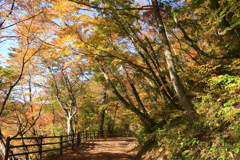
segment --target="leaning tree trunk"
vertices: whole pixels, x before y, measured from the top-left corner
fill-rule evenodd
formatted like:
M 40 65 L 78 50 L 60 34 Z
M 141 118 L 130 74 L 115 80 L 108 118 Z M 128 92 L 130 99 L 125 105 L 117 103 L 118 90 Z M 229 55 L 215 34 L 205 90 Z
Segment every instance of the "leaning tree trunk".
M 156 20 L 159 34 L 162 41 L 162 44 L 164 48 L 164 53 L 170 76 L 174 88 L 183 106 L 184 110 L 186 110 L 187 114 L 191 121 L 196 121 L 198 118 L 199 117 L 195 110 L 194 111 L 193 105 L 190 98 L 186 93 L 186 91 L 180 80 L 175 68 L 169 41 L 167 37 L 167 33 L 163 22 L 158 3 L 158 0 L 152 0 L 152 4 Z
M 152 119 L 147 115 L 142 112 L 137 107 L 136 109 L 135 105 L 127 101 L 118 91 L 116 87 L 112 82 L 106 72 L 101 65 L 100 67 L 99 67 L 103 74 L 106 80 L 107 81 L 108 81 L 111 86 L 113 90 L 113 92 L 123 104 L 128 109 L 135 113 L 141 121 L 142 122 L 143 122 L 144 127 L 148 133 L 152 132 L 155 127 L 157 126 L 161 128 L 162 126 L 161 124 L 161 126 L 159 125 Z M 99 61 L 98 62 L 99 64 Z

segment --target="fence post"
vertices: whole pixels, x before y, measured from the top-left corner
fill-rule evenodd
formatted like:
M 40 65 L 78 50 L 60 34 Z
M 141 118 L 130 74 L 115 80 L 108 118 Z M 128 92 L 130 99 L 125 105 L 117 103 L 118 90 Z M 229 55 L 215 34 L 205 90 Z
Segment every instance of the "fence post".
M 8 160 L 9 148 L 10 150 L 9 146 L 10 148 L 10 139 L 11 141 L 10 137 L 7 137 L 6 141 L 5 154 L 5 159 L 3 160 Z
M 88 138 L 88 131 L 86 131 L 85 140 L 89 139 Z
M 60 155 L 62 155 L 63 143 L 63 136 L 61 134 L 60 139 Z
M 26 160 L 29 160 L 29 154 L 27 153 L 24 155 L 26 156 Z
M 84 131 L 81 131 L 81 141 L 84 141 Z
M 40 139 L 39 146 L 39 157 L 41 160 L 42 156 L 42 148 L 43 140 L 43 136 L 40 136 L 39 139 Z
M 77 148 L 79 146 L 81 139 L 81 135 L 79 131 L 77 134 Z
M 133 135 L 131 133 L 128 129 L 128 135 L 129 137 Z
M 75 134 L 73 132 L 72 137 L 72 147 L 71 147 L 73 151 L 74 149 L 74 142 Z

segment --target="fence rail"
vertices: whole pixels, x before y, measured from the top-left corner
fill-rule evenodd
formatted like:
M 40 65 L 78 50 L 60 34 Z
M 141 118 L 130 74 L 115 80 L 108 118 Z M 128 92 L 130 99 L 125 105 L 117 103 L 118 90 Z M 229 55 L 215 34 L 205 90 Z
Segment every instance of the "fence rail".
M 7 137 L 6 144 L 5 156 L 4 160 L 7 160 L 12 157 L 25 155 L 25 159 L 28 160 L 30 154 L 37 154 L 37 158 L 34 159 L 42 159 L 43 157 L 43 153 L 46 152 L 55 151 L 59 151 L 60 155 L 62 155 L 63 151 L 69 149 L 74 150 L 74 147 L 78 147 L 84 140 L 87 140 L 101 138 L 114 137 L 118 137 L 131 136 L 131 133 L 128 131 L 115 131 L 111 132 L 105 131 L 102 133 L 94 131 L 82 131 L 75 134 L 70 135 L 52 136 L 27 137 L 19 138 L 13 138 Z M 20 140 L 22 143 L 21 145 L 15 145 L 18 140 L 18 144 Z M 50 140 L 53 139 L 55 140 Z M 25 141 L 28 140 L 27 142 Z

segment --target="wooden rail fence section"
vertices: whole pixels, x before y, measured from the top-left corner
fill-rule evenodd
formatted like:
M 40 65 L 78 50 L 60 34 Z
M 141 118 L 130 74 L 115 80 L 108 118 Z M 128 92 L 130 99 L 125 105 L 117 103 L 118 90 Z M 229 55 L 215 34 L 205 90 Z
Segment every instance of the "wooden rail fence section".
M 74 150 L 74 147 L 78 147 L 81 143 L 82 141 L 100 138 L 115 137 L 122 137 L 131 136 L 131 133 L 128 131 L 116 131 L 110 132 L 106 131 L 105 130 L 103 134 L 100 134 L 100 132 L 90 131 L 82 131 L 75 134 L 70 135 L 52 136 L 47 136 L 31 137 L 17 138 L 13 138 L 7 137 L 6 143 L 6 147 L 4 160 L 8 160 L 8 158 L 10 158 L 14 156 L 25 156 L 25 159 L 28 160 L 30 154 L 37 154 L 35 155 L 35 159 L 39 159 L 43 158 L 43 154 L 44 152 L 57 151 L 62 155 L 63 151 L 70 149 Z M 21 141 L 22 145 L 15 145 L 20 143 L 18 142 Z

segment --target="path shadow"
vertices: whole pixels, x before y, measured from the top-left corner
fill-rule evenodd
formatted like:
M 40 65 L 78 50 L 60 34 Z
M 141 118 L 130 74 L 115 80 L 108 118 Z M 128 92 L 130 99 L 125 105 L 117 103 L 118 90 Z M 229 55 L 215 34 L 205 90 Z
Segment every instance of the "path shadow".
M 111 145 L 105 144 L 104 148 L 105 147 L 109 148 L 109 152 L 106 148 L 103 150 L 101 150 L 101 147 L 103 147 L 103 143 L 102 145 L 101 142 L 112 141 L 122 141 L 129 142 L 129 143 L 135 140 L 133 139 L 135 138 L 128 138 L 124 139 L 120 138 L 108 138 L 106 139 L 102 139 L 88 140 L 81 142 L 79 146 L 75 146 L 74 149 L 75 150 L 70 150 L 66 152 L 64 152 L 62 156 L 60 155 L 56 155 L 53 157 L 45 159 L 51 160 L 55 159 L 60 160 L 141 160 L 138 158 L 136 158 L 136 155 L 132 155 L 127 152 L 125 153 L 116 153 L 115 151 L 111 151 Z M 96 150 L 99 148 L 99 151 Z M 121 144 L 121 142 L 120 142 L 120 146 Z
M 80 144 L 79 146 L 75 146 L 75 149 L 73 150 L 78 151 L 79 150 L 84 151 L 88 151 L 94 149 L 95 145 L 97 145 L 95 142 L 95 140 L 87 140 L 89 141 L 85 141 L 81 143 Z
M 104 152 L 92 154 L 87 154 L 83 152 L 85 151 L 77 151 L 75 155 L 71 154 L 67 155 L 64 156 L 64 160 L 139 160 L 139 159 L 133 156 L 123 153 L 118 153 Z
M 135 141 L 135 138 L 133 137 L 112 137 L 110 138 L 102 138 L 94 139 L 94 141 L 125 141 L 130 142 Z

